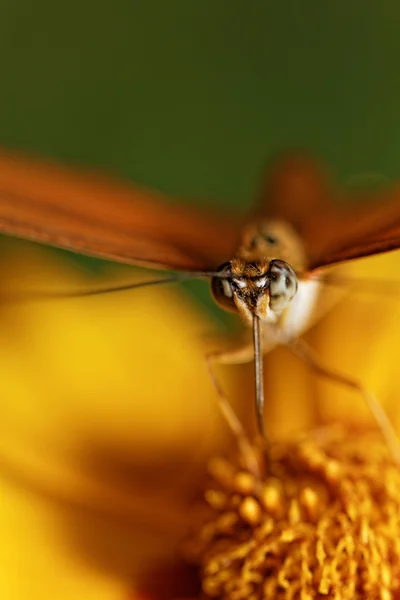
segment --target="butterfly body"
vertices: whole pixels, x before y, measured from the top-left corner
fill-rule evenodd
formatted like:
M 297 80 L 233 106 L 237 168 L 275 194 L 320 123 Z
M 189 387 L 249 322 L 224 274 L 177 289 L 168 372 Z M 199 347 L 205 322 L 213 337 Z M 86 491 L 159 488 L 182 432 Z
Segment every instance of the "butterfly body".
M 234 258 L 220 267 L 218 271 L 231 277 L 227 279 L 212 278 L 212 289 L 215 300 L 225 309 L 237 312 L 246 324 L 252 326 L 254 316 L 260 318 L 265 349 L 270 348 L 271 344 L 275 345 L 279 337 L 294 337 L 306 330 L 322 285 L 321 281 L 308 280 L 306 276 L 307 263 L 306 254 L 300 238 L 290 224 L 283 221 L 261 220 L 245 227 L 240 245 Z

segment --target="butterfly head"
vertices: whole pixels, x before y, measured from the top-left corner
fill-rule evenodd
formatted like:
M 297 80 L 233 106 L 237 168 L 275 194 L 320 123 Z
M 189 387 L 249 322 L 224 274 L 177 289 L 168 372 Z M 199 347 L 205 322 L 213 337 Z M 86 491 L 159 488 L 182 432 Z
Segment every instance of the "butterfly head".
M 298 289 L 298 280 L 295 272 L 287 262 L 279 259 L 255 261 L 247 261 L 241 258 L 237 258 L 222 265 L 218 270 L 222 277 L 214 277 L 211 282 L 213 295 L 218 304 L 227 310 L 238 312 L 247 322 L 252 322 L 254 315 L 265 321 L 274 322 L 284 310 L 289 307 Z

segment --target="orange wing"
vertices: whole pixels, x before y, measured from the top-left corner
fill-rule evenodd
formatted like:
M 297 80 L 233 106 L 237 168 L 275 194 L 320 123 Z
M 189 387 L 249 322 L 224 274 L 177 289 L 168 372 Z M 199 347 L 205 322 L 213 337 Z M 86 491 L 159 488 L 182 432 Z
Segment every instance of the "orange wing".
M 240 235 L 240 220 L 216 212 L 210 213 L 166 201 L 161 194 L 94 174 L 89 174 L 31 158 L 27 159 L 0 150 L 0 232 L 11 235 L 110 260 L 143 266 L 192 271 L 210 271 L 233 256 Z M 261 201 L 254 214 L 283 219 L 292 223 L 302 236 L 309 258 L 309 265 L 312 270 L 342 261 L 400 248 L 400 188 L 372 195 L 356 208 L 347 202 L 337 202 L 346 199 L 334 187 L 327 173 L 319 163 L 305 154 L 281 156 L 272 166 L 262 188 Z
M 161 194 L 107 178 L 97 174 L 87 174 L 47 162 L 15 155 L 0 150 L 0 232 L 6 234 L 105 259 L 142 266 L 193 271 L 212 270 L 232 256 L 239 232 L 239 222 L 215 212 L 211 214 L 166 201 Z
M 335 188 L 329 175 L 322 165 L 305 154 L 292 154 L 278 158 L 273 165 L 263 183 L 258 213 L 268 217 L 288 220 L 302 236 L 309 259 L 309 269 L 313 270 L 348 260 L 397 249 L 400 247 L 400 186 L 396 186 L 391 189 L 355 198 L 350 198 Z
M 353 259 L 360 258 L 390 251 L 400 248 L 400 187 L 395 187 L 390 190 L 368 195 L 358 199 L 362 203 L 359 207 L 351 209 L 350 205 L 337 213 L 340 229 L 334 239 L 325 241 L 311 257 L 310 268 L 315 269 Z

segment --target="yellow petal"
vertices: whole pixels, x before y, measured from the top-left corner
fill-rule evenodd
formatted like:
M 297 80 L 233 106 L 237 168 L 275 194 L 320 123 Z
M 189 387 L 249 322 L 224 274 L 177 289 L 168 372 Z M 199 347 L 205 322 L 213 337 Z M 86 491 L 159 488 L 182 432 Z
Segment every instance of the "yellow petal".
M 91 298 L 10 305 L 4 304 L 0 310 L 0 467 L 2 507 L 0 514 L 2 576 L 0 580 L 0 596 L 11 600 L 15 598 L 121 598 L 121 590 L 130 588 L 136 571 L 147 562 L 172 553 L 175 544 L 182 534 L 184 499 L 195 484 L 198 470 L 208 455 L 224 442 L 227 431 L 218 411 L 215 395 L 204 361 L 206 345 L 199 333 L 211 327 L 205 316 L 171 286 Z M 41 289 L 69 289 L 80 284 L 77 276 L 39 252 L 9 258 L 0 273 L 3 291 L 23 287 L 24 278 Z
M 398 401 L 397 389 L 400 383 L 400 372 L 398 360 L 400 349 L 400 280 L 398 276 L 400 264 L 400 254 L 395 252 L 349 263 L 344 272 L 356 282 L 357 277 L 370 280 L 371 293 L 366 291 L 361 287 L 358 293 L 356 283 L 351 293 L 327 317 L 315 331 L 313 342 L 326 366 L 354 377 L 375 394 L 376 398 L 385 408 L 395 426 L 399 429 L 400 423 L 397 407 Z M 371 415 L 360 394 L 333 383 L 319 379 L 318 383 L 321 415 L 323 420 L 342 419 L 355 423 L 373 423 Z M 379 280 L 393 282 L 393 289 L 389 292 L 384 285 L 379 286 Z

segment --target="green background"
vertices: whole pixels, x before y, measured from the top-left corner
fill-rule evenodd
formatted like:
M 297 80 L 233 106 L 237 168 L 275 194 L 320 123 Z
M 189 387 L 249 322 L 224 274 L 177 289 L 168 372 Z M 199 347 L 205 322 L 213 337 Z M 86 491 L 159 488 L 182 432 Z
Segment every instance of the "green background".
M 104 167 L 130 179 L 181 197 L 219 197 L 224 205 L 249 205 L 260 169 L 266 158 L 280 149 L 305 146 L 327 162 L 344 182 L 355 174 L 377 172 L 392 178 L 400 174 L 400 3 L 395 0 L 310 0 L 248 1 L 194 0 L 100 1 L 1 0 L 0 7 L 0 144 L 54 156 L 68 162 Z

